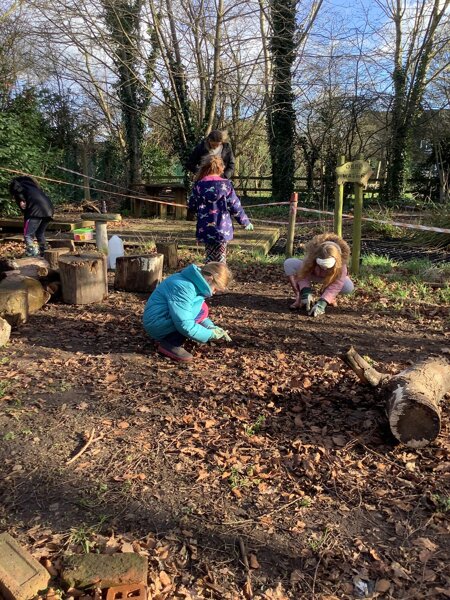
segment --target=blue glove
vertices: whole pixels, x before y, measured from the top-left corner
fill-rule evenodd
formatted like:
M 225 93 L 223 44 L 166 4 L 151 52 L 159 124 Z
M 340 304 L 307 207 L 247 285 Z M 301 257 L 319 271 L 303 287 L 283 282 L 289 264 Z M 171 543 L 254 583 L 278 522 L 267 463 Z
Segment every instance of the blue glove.
M 254 227 L 252 223 L 249 223 L 246 227 L 245 225 L 245 230 L 248 231 L 253 231 L 254 229 Z
M 317 317 L 325 313 L 326 307 L 328 303 L 324 299 L 320 299 L 310 310 L 308 313 L 309 316 Z
M 307 312 L 309 313 L 313 306 L 313 297 L 311 288 L 306 287 L 301 290 L 301 305 L 305 307 Z
M 232 341 L 227 331 L 219 327 L 214 327 L 214 329 L 212 329 L 212 334 L 210 338 L 210 340 L 214 340 L 223 339 L 228 342 Z

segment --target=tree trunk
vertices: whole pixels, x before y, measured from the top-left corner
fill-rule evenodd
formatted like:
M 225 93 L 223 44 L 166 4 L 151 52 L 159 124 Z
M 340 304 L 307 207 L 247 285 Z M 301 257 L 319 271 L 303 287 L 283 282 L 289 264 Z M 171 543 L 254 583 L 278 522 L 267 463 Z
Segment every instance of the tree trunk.
M 4 318 L 12 327 L 25 323 L 28 319 L 29 314 L 28 305 L 28 295 L 26 290 L 22 289 L 16 290 L 2 289 L 0 285 L 0 316 Z
M 55 248 L 44 251 L 44 258 L 48 262 L 51 269 L 58 270 L 59 268 L 58 261 L 59 257 L 70 252 L 69 248 Z
M 102 254 L 93 254 L 62 255 L 59 260 L 59 265 L 61 278 L 63 301 L 69 304 L 87 304 L 96 302 L 100 302 L 106 298 L 108 294 L 107 281 L 107 273 L 106 256 Z
M 131 255 L 117 258 L 115 276 L 115 288 L 135 292 L 151 292 L 162 279 L 163 260 L 164 258 L 162 254 L 149 254 L 147 255 Z
M 156 251 L 164 256 L 164 269 L 172 270 L 178 268 L 178 247 L 177 242 L 156 242 Z
M 0 317 L 0 347 L 1 347 L 5 346 L 8 342 L 10 338 L 11 330 L 11 326 L 6 319 Z
M 20 275 L 6 278 L 0 284 L 0 290 L 15 292 L 18 291 L 23 290 L 27 293 L 28 299 L 28 314 L 33 314 L 42 308 L 43 305 L 48 302 L 50 295 L 49 293 L 45 291 L 41 283 L 37 280 L 33 278 Z
M 441 422 L 441 412 L 439 404 L 444 395 L 450 391 L 450 364 L 448 360 L 440 357 L 427 359 L 393 376 L 377 371 L 351 347 L 341 358 L 357 375 L 362 382 L 379 388 L 380 396 L 386 400 L 386 410 L 391 430 L 394 436 L 401 442 L 410 447 L 417 448 L 425 446 L 435 439 L 439 435 Z

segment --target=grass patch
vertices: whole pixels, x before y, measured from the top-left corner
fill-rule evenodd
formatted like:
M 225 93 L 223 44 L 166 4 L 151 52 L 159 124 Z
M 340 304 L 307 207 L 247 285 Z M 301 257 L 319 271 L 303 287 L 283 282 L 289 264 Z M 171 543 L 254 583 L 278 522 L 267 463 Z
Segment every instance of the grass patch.
M 384 255 L 369 254 L 362 257 L 362 265 L 363 271 L 368 273 L 375 274 L 382 274 L 391 273 L 397 265 L 397 263 L 388 257 Z
M 363 267 L 356 286 L 365 291 L 375 293 L 380 297 L 380 305 L 386 307 L 402 308 L 406 303 L 429 304 L 450 304 L 450 288 L 449 281 L 450 265 L 434 265 L 427 259 L 419 259 L 396 263 L 387 257 L 380 257 L 372 255 L 363 257 Z M 437 281 L 438 285 L 433 286 L 432 281 Z
M 389 239 L 397 239 L 405 237 L 405 230 L 389 223 L 372 222 L 368 221 L 362 221 L 362 231 L 363 235 L 374 234 L 381 237 Z M 391 221 L 395 220 L 393 217 L 392 211 L 388 209 L 372 210 L 365 211 L 363 217 L 370 218 L 382 221 Z

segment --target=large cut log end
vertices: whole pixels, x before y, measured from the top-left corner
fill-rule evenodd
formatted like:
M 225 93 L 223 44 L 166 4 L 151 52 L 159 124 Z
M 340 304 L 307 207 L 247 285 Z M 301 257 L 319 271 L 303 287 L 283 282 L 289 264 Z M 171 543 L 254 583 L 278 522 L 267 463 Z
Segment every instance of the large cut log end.
M 387 412 L 392 433 L 399 441 L 412 448 L 424 447 L 434 440 L 439 435 L 441 427 L 441 411 L 439 403 L 444 396 L 450 389 L 450 366 L 447 360 L 443 358 L 432 358 L 415 365 L 393 377 L 387 384 L 385 388 L 387 395 Z
M 426 446 L 435 439 L 440 434 L 441 423 L 440 412 L 438 406 L 419 401 L 408 396 L 405 388 L 399 385 L 388 401 L 388 406 L 390 406 L 389 419 L 390 427 L 393 434 L 399 441 L 410 447 L 419 448 Z

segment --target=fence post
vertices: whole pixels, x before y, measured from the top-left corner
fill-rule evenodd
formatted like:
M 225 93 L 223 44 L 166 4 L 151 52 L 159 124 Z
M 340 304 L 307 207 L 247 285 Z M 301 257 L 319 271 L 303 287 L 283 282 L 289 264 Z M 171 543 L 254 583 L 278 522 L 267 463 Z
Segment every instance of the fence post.
M 295 233 L 296 220 L 298 200 L 298 194 L 295 192 L 291 194 L 290 201 L 289 221 L 288 228 L 286 246 L 286 258 L 289 258 L 293 256 L 294 237 Z
M 342 222 L 343 206 L 344 184 L 338 184 L 336 179 L 335 196 L 334 223 L 334 232 L 342 238 Z M 345 164 L 346 159 L 345 155 L 341 155 L 339 159 L 338 166 Z
M 358 183 L 354 183 L 354 215 L 353 224 L 352 247 L 352 252 L 351 271 L 354 276 L 359 274 L 361 247 L 361 229 L 362 223 L 363 201 L 363 185 Z M 356 158 L 359 160 L 363 160 L 363 156 L 359 154 Z

